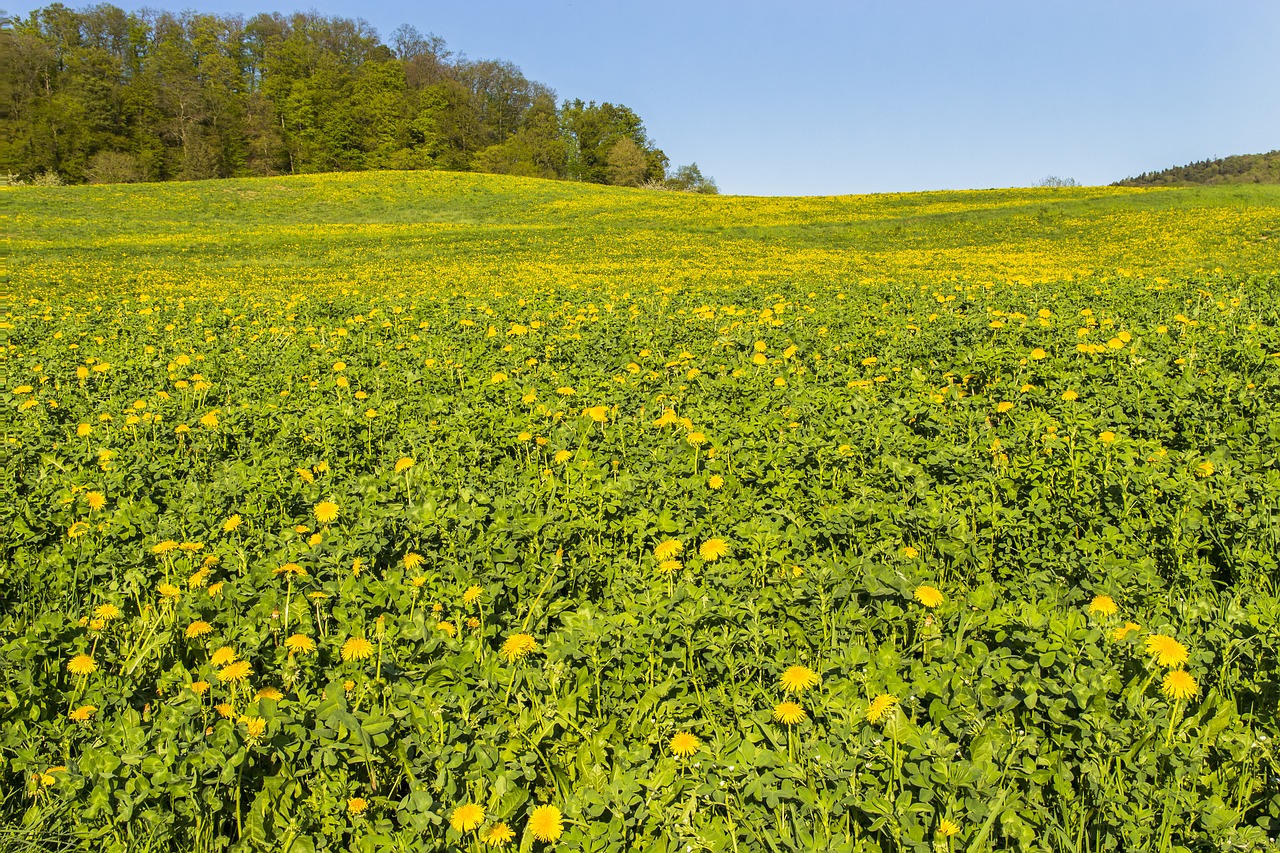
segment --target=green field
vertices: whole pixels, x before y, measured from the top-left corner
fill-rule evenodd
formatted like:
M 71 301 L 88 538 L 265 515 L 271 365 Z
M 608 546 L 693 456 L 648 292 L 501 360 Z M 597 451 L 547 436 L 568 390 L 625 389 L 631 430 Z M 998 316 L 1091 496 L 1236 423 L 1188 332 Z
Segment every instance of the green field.
M 1272 851 L 1280 819 L 1280 187 L 1034 189 L 819 198 L 701 196 L 455 173 L 370 173 L 174 184 L 0 189 L 9 292 L 0 388 L 5 414 L 0 529 L 0 851 L 690 850 L 741 851 Z

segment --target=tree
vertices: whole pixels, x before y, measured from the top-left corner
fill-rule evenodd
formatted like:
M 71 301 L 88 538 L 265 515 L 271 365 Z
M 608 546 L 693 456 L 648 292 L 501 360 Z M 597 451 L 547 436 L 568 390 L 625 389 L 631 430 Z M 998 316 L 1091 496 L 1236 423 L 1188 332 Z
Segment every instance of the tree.
M 606 160 L 606 171 L 609 183 L 616 186 L 637 187 L 644 181 L 648 168 L 645 152 L 629 137 L 621 137 L 609 150 Z
M 719 190 L 714 180 L 708 176 L 704 176 L 696 162 L 687 165 L 681 166 L 664 182 L 669 188 L 681 191 L 703 194 L 718 194 Z

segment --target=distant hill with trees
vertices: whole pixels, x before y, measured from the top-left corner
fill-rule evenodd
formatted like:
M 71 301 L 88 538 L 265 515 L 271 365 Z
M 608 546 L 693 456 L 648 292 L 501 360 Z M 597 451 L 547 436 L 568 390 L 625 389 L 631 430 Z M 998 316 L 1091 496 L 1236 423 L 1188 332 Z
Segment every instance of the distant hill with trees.
M 1159 186 L 1237 184 L 1245 183 L 1264 184 L 1280 184 L 1280 150 L 1274 150 L 1263 154 L 1239 155 L 1201 161 L 1186 165 L 1143 174 L 1116 182 L 1114 186 Z
M 307 13 L 237 16 L 146 10 L 131 13 L 105 3 L 76 11 L 57 2 L 20 17 L 0 18 L 0 172 L 42 182 L 133 182 L 375 169 L 436 169 L 486 172 L 715 193 L 715 183 L 693 164 L 672 171 L 667 156 L 647 134 L 640 116 L 624 105 L 558 99 L 555 92 L 504 60 L 472 60 L 449 50 L 441 37 L 404 25 L 385 43 L 367 22 Z

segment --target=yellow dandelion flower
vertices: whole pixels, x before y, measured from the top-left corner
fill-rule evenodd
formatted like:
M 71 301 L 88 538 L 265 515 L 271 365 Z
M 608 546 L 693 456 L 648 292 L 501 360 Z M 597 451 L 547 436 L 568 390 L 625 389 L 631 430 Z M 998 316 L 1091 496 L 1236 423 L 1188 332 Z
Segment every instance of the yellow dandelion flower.
M 195 695 L 203 697 L 210 687 L 210 684 L 206 681 L 201 680 L 190 683 L 189 687 Z
M 1033 349 L 1029 355 L 1029 358 L 1033 360 L 1042 360 L 1048 357 L 1048 354 L 1046 350 L 1037 347 Z
M 937 833 L 942 836 L 948 838 L 955 836 L 960 832 L 961 827 L 956 823 L 946 818 L 941 818 L 937 826 Z
M 90 528 L 86 522 L 82 521 L 75 521 L 68 529 L 67 534 L 68 538 L 74 539 L 83 536 L 89 532 Z
M 228 646 L 224 646 L 214 651 L 211 657 L 211 664 L 216 667 L 221 667 L 233 662 L 237 659 L 237 653 L 233 647 Z
M 470 585 L 464 592 L 462 597 L 464 604 L 470 605 L 474 604 L 480 600 L 484 591 L 483 587 L 476 585 Z
M 1008 401 L 1001 401 L 996 407 L 997 413 L 1007 413 L 1015 407 L 1015 403 Z
M 679 560 L 673 559 L 661 561 L 657 566 L 659 574 L 667 575 L 679 570 L 683 567 L 683 563 Z
M 396 461 L 394 468 L 394 473 L 401 473 L 410 469 L 414 466 L 415 460 L 410 457 L 401 457 Z
M 306 654 L 314 651 L 316 647 L 315 641 L 307 635 L 296 633 L 288 637 L 284 643 L 287 650 L 292 654 Z
M 1116 439 L 1116 434 L 1112 431 L 1104 431 L 1099 436 L 1100 440 L 1105 443 L 1113 443 Z
M 1146 639 L 1144 646 L 1146 652 L 1154 657 L 1158 665 L 1168 667 L 1178 667 L 1186 663 L 1189 659 L 1189 654 L 1187 648 L 1174 638 L 1159 634 L 1151 634 Z
M 277 702 L 284 698 L 282 692 L 273 686 L 266 686 L 259 689 L 256 694 L 256 698 L 261 699 L 265 699 Z
M 678 732 L 671 739 L 669 743 L 669 748 L 673 755 L 680 757 L 687 757 L 692 755 L 700 749 L 701 745 L 699 739 L 691 733 L 685 732 Z
M 499 822 L 490 828 L 482 837 L 482 841 L 488 846 L 495 848 L 501 847 L 507 845 L 515 838 L 515 834 L 505 822 Z
M 501 655 L 509 664 L 523 658 L 530 653 L 536 650 L 537 646 L 536 642 L 532 636 L 522 633 L 512 635 L 505 640 L 500 651 Z
M 197 638 L 203 636 L 212 632 L 212 626 L 208 623 L 201 620 L 190 623 L 186 630 L 186 637 L 189 639 Z
M 263 735 L 266 729 L 267 722 L 264 718 L 255 716 L 244 716 L 239 719 L 246 727 L 246 733 L 249 740 L 257 740 Z
M 218 597 L 223 589 L 225 582 L 220 581 L 209 585 L 207 589 L 207 593 L 211 598 Z
M 562 815 L 559 809 L 552 805 L 544 805 L 534 809 L 529 818 L 528 827 L 530 832 L 534 839 L 545 842 L 556 842 L 563 833 L 563 822 Z
M 97 670 L 97 665 L 93 658 L 87 654 L 78 654 L 71 658 L 67 665 L 70 672 L 75 675 L 82 676 L 86 676 Z
M 68 718 L 75 722 L 87 722 L 97 710 L 96 706 L 90 705 L 86 705 L 77 708 L 68 714 Z
M 406 570 L 412 571 L 425 563 L 425 559 L 422 555 L 415 552 L 408 552 L 403 559 L 403 564 Z
M 1216 470 L 1213 462 L 1209 460 L 1205 460 L 1196 466 L 1195 471 L 1197 477 L 1206 478 L 1212 475 Z
M 118 607 L 113 604 L 108 603 L 99 606 L 93 612 L 95 616 L 106 621 L 110 621 L 119 617 L 121 612 Z
M 683 545 L 681 541 L 673 538 L 669 538 L 656 545 L 653 552 L 655 558 L 659 561 L 664 561 L 673 559 L 678 556 L 683 550 Z
M 1064 401 L 1071 402 L 1075 401 L 1079 398 L 1079 394 L 1075 391 L 1069 389 L 1064 391 L 1061 397 Z
M 725 540 L 718 538 L 711 538 L 702 543 L 699 549 L 699 555 L 705 562 L 713 562 L 718 560 L 725 556 L 729 553 L 730 548 L 728 544 Z
M 482 806 L 474 803 L 466 803 L 455 808 L 451 814 L 449 819 L 451 827 L 458 832 L 470 832 L 477 829 L 483 824 L 485 817 L 485 812 Z
M 1199 690 L 1195 678 L 1184 670 L 1176 669 L 1169 672 L 1162 681 L 1161 690 L 1166 697 L 1180 701 L 1193 698 Z
M 889 694 L 879 694 L 869 704 L 866 716 L 867 720 L 873 723 L 879 722 L 887 716 L 893 708 L 897 705 L 898 701 L 897 697 Z
M 314 474 L 308 468 L 297 468 L 296 472 L 301 480 L 308 484 L 314 483 Z
M 782 723 L 788 726 L 796 725 L 806 719 L 807 715 L 803 707 L 797 703 L 790 701 L 785 701 L 776 705 L 773 710 L 772 717 L 774 720 Z
M 717 474 L 710 477 L 708 481 L 708 486 L 713 490 L 718 490 L 723 487 L 725 481 L 723 476 Z
M 374 651 L 374 645 L 368 640 L 362 637 L 350 637 L 343 645 L 341 649 L 341 655 L 344 661 L 356 661 L 363 660 L 371 656 Z
M 784 692 L 798 694 L 818 685 L 821 677 L 815 672 L 807 667 L 800 665 L 794 665 L 785 670 L 780 678 L 780 683 Z
M 249 661 L 241 660 L 232 663 L 218 670 L 217 677 L 220 682 L 229 683 L 242 681 L 246 679 L 253 673 Z
M 358 816 L 365 812 L 367 808 L 367 803 L 365 799 L 361 797 L 354 797 L 347 800 L 347 812 L 353 816 Z
M 157 591 L 163 598 L 170 599 L 177 599 L 181 594 L 180 589 L 175 585 L 167 583 L 162 583 L 157 586 Z
M 945 596 L 937 588 L 927 585 L 921 585 L 916 588 L 914 592 L 914 599 L 927 608 L 935 608 L 945 601 Z
M 455 636 L 457 632 L 456 626 L 448 621 L 441 621 L 436 624 L 436 629 L 445 634 L 451 638 Z
M 1124 625 L 1115 629 L 1112 633 L 1112 639 L 1116 642 L 1120 642 L 1125 640 L 1129 634 L 1141 631 L 1141 626 L 1136 623 L 1129 622 Z
M 105 496 L 101 492 L 93 491 L 86 494 L 85 499 L 90 509 L 95 511 L 100 510 L 105 506 L 106 502 Z
M 206 414 L 199 419 L 200 425 L 211 429 L 217 427 L 219 423 L 216 410 Z
M 330 501 L 322 501 L 313 508 L 313 513 L 317 521 L 322 524 L 327 524 L 331 523 L 337 519 L 340 511 L 337 503 Z
M 1089 615 L 1097 615 L 1105 617 L 1110 617 L 1118 614 L 1118 607 L 1111 596 L 1105 595 L 1097 595 L 1091 602 L 1088 608 Z
M 243 519 L 239 514 L 233 514 L 225 520 L 222 526 L 223 532 L 227 533 L 232 532 L 241 526 Z
M 553 457 L 553 462 L 556 464 L 563 464 L 571 459 L 573 455 L 569 450 L 560 450 L 555 453 Z
M 221 703 L 214 708 L 221 718 L 228 719 L 235 716 L 235 709 L 233 705 L 229 703 Z

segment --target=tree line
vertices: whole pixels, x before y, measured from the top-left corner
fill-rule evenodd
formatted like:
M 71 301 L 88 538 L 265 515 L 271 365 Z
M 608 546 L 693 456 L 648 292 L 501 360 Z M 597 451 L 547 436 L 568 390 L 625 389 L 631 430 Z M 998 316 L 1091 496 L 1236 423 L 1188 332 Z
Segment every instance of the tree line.
M 449 50 L 444 40 L 404 24 L 385 43 L 367 22 L 307 13 L 262 13 L 249 19 L 191 12 L 126 11 L 106 4 L 75 10 L 57 3 L 0 22 L 0 169 L 8 174 L 83 182 L 162 181 L 371 169 L 465 170 L 715 193 L 715 183 L 693 164 L 674 169 L 633 110 L 621 104 L 558 100 L 555 91 L 526 77 L 512 62 L 468 59 Z
M 1116 182 L 1115 186 L 1172 186 L 1192 184 L 1229 184 L 1252 183 L 1275 184 L 1280 183 L 1280 149 L 1268 153 L 1230 156 L 1224 158 L 1210 159 L 1154 172 L 1144 172 L 1136 178 L 1132 177 Z

